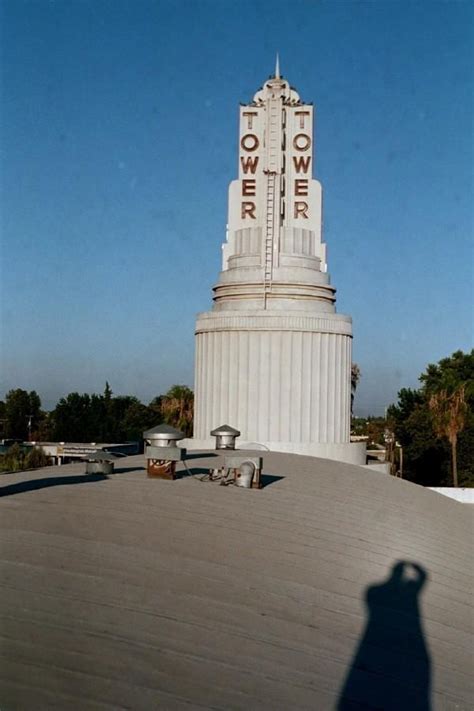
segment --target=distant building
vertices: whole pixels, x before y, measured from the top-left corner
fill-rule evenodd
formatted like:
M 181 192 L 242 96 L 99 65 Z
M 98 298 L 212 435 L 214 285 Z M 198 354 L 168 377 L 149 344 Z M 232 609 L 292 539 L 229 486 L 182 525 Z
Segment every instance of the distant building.
M 100 450 L 119 454 L 128 455 L 139 454 L 141 443 L 136 442 L 122 443 L 90 443 L 40 442 L 36 441 L 28 444 L 37 448 L 41 448 L 48 456 L 50 456 L 55 464 L 59 465 L 74 461 L 82 461 L 86 455 L 94 453 Z

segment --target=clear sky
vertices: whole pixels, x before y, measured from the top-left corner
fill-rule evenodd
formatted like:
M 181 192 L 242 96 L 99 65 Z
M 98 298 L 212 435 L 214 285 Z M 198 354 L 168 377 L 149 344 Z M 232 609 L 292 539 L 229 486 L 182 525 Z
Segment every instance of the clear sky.
M 102 391 L 108 379 L 115 394 L 134 394 L 146 403 L 174 383 L 193 384 L 195 313 L 209 309 L 225 234 L 228 183 L 237 175 L 238 103 L 248 102 L 273 70 L 276 50 L 280 53 L 281 71 L 305 100 L 316 105 L 316 175 L 324 189 L 324 232 L 332 281 L 338 290 L 338 311 L 351 314 L 354 321 L 354 358 L 362 372 L 355 413 L 381 415 L 401 387 L 414 386 L 427 363 L 473 345 L 473 2 L 350 2 L 213 0 L 133 1 L 110 0 L 2 1 L 1 75 L 2 261 L 2 375 L 0 396 L 13 387 L 38 390 L 46 409 L 70 391 Z

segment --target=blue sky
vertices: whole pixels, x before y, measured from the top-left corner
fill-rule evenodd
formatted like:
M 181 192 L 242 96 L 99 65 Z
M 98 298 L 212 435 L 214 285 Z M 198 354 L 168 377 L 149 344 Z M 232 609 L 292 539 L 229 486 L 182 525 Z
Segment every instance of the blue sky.
M 359 414 L 381 414 L 401 387 L 414 386 L 427 363 L 473 345 L 473 4 L 469 2 L 374 2 L 255 1 L 42 1 L 3 0 L 1 69 L 2 373 L 0 396 L 13 387 L 38 390 L 47 409 L 68 391 L 102 391 L 107 379 L 116 394 L 135 394 L 146 403 L 174 383 L 193 383 L 195 313 L 211 308 L 211 288 L 217 279 L 227 214 L 227 186 L 237 173 L 238 101 L 247 102 L 273 70 L 276 50 L 280 53 L 282 71 L 304 99 L 316 105 L 315 175 L 324 185 L 324 230 L 332 281 L 338 290 L 338 311 L 351 314 L 354 321 L 354 359 L 363 371 L 355 408 Z

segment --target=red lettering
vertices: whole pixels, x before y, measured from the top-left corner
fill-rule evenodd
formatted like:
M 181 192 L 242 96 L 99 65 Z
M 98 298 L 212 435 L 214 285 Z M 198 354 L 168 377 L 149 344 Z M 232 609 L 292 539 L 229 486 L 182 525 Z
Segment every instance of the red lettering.
M 241 114 L 245 117 L 247 117 L 247 127 L 248 129 L 252 129 L 253 125 L 253 117 L 258 115 L 258 112 L 252 111 L 245 111 Z
M 249 171 L 253 174 L 255 174 L 257 166 L 259 161 L 259 157 L 245 157 L 241 156 L 240 158 L 242 170 L 246 175 Z
M 296 219 L 300 216 L 305 217 L 303 218 L 308 219 L 307 211 L 308 209 L 308 204 L 304 201 L 295 201 L 294 206 L 294 218 Z
M 258 137 L 254 134 L 248 134 L 244 135 L 241 140 L 241 148 L 248 152 L 252 152 L 258 148 L 259 144 Z
M 248 202 L 242 202 L 241 207 L 241 219 L 245 219 L 247 215 L 253 219 L 257 219 L 255 217 L 255 213 L 256 207 L 255 203 L 250 201 Z
M 256 180 L 254 179 L 246 179 L 242 180 L 242 195 L 245 196 L 255 196 L 256 192 L 255 193 L 256 187 Z
M 301 151 L 305 151 L 309 149 L 311 145 L 311 139 L 308 135 L 301 133 L 294 135 L 293 146 L 296 150 Z
M 295 193 L 294 191 L 295 196 L 307 196 L 308 194 L 308 179 L 295 179 Z
M 300 116 L 300 129 L 304 129 L 304 117 L 310 114 L 310 112 L 308 111 L 295 111 L 295 116 Z

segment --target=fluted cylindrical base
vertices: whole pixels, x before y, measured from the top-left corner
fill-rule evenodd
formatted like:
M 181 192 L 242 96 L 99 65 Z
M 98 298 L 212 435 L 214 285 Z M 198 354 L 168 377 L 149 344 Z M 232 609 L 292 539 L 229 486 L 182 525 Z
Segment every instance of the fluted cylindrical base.
M 304 313 L 272 314 L 267 311 L 231 313 L 208 312 L 199 316 L 196 329 L 196 351 L 194 437 L 198 440 L 208 439 L 211 430 L 223 424 L 229 424 L 241 431 L 241 439 L 261 443 L 342 443 L 350 441 L 350 419 L 351 321 L 349 317 L 338 314 L 309 315 Z

